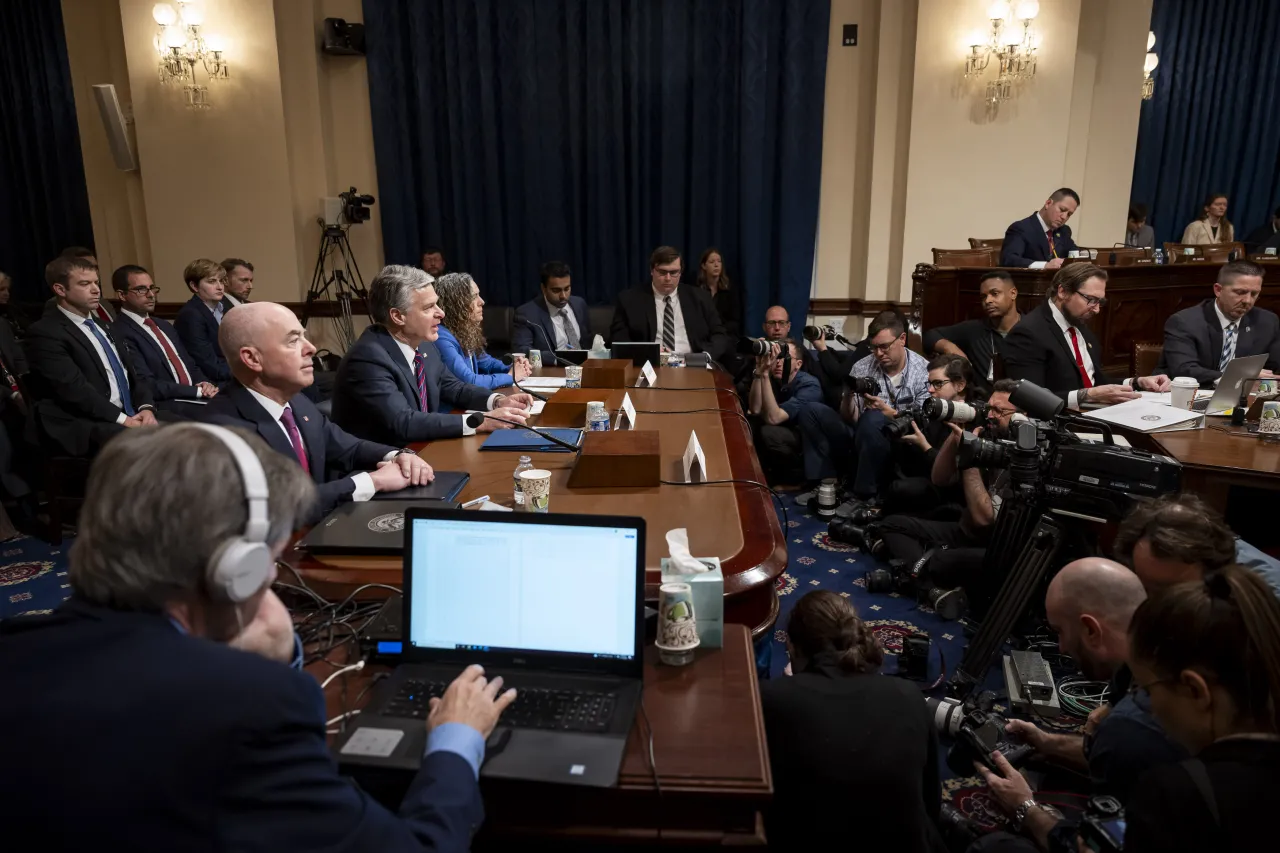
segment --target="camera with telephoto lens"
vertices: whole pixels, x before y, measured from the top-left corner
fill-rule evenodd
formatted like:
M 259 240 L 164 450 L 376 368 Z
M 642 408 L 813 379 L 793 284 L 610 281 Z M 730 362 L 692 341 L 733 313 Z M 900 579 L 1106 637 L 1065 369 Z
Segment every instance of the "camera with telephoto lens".
M 912 425 L 922 428 L 927 424 L 921 410 L 911 409 L 902 412 L 887 421 L 882 428 L 882 433 L 891 440 L 897 440 L 912 435 Z
M 736 352 L 740 354 L 761 357 L 768 355 L 771 351 L 780 352 L 782 344 L 778 341 L 770 341 L 763 338 L 740 337 L 736 346 Z
M 905 560 L 895 558 L 889 560 L 887 567 L 878 567 L 864 573 L 865 588 L 869 593 L 884 594 L 915 595 L 916 579 Z M 863 538 L 867 536 L 864 531 Z
M 854 393 L 874 396 L 880 394 L 880 388 L 878 383 L 874 380 L 868 377 L 860 376 L 846 375 L 843 379 L 843 384 L 846 390 Z
M 353 185 L 349 190 L 339 194 L 342 204 L 342 213 L 348 223 L 357 224 L 368 221 L 372 213 L 367 206 L 375 204 L 375 196 L 368 194 L 360 194 Z
M 962 701 L 952 698 L 926 698 L 926 705 L 932 714 L 938 734 L 952 737 L 954 741 L 946 756 L 947 766 L 959 776 L 973 776 L 975 762 L 979 762 L 993 771 L 999 773 L 991 754 L 998 751 L 1013 767 L 1018 768 L 1034 751 L 1030 745 L 1015 743 L 1005 731 L 1007 720 L 992 710 L 996 696 L 987 690 L 976 698 Z
M 969 424 L 986 420 L 988 407 L 985 401 L 966 402 L 959 400 L 946 400 L 931 398 L 924 401 L 921 407 L 923 417 L 931 421 L 940 421 L 958 424 Z
M 1124 849 L 1124 840 L 1126 829 L 1125 812 L 1120 802 L 1113 797 L 1105 795 L 1090 797 L 1079 827 L 1079 837 L 1089 849 L 1098 853 L 1118 853 Z

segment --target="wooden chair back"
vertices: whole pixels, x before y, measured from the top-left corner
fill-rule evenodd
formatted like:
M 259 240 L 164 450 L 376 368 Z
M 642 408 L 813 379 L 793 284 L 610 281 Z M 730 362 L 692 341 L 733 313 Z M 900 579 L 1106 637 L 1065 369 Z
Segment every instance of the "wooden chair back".
M 942 249 L 932 248 L 934 265 L 952 267 L 995 267 L 998 263 L 998 252 L 990 248 L 968 249 Z
M 998 255 L 1002 248 L 1003 242 L 1003 238 L 975 238 L 971 237 L 967 239 L 973 249 L 989 248 L 994 250 Z
M 1154 375 L 1162 355 L 1163 349 L 1162 342 L 1146 341 L 1134 341 L 1130 363 L 1130 375 L 1137 377 Z

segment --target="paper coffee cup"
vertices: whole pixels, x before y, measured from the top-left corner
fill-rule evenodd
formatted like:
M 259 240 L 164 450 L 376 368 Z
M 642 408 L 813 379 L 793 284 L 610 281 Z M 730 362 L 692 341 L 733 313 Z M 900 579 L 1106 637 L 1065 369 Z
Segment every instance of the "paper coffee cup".
M 565 388 L 580 388 L 582 383 L 583 369 L 580 365 L 571 365 L 565 367 Z
M 1171 405 L 1175 408 L 1186 410 L 1190 410 L 1199 386 L 1198 382 L 1195 378 L 1183 376 L 1174 378 L 1171 383 Z
M 659 622 L 655 644 L 658 648 L 662 662 L 671 665 L 685 665 L 693 661 L 693 650 L 700 644 L 690 584 L 683 582 L 666 582 L 659 587 Z
M 547 512 L 549 507 L 549 499 L 551 472 L 547 470 L 537 469 L 522 471 L 520 476 L 524 498 L 523 508 L 528 512 Z

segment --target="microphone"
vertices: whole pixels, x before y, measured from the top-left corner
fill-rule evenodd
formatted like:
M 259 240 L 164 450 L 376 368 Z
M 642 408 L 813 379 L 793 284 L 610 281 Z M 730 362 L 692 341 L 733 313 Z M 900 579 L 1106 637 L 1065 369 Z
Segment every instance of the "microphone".
M 549 402 L 548 397 L 524 388 L 518 382 L 512 373 L 513 384 L 518 390 L 544 402 Z M 514 366 L 514 355 L 508 354 L 499 358 L 504 364 Z
M 532 432 L 545 440 L 575 452 L 579 450 L 579 446 L 563 440 L 532 427 L 510 420 L 494 416 L 481 412 L 475 412 L 466 417 L 466 424 L 474 429 L 479 427 L 482 422 L 486 419 L 505 424 L 517 428 Z
M 578 366 L 573 362 L 558 356 L 555 352 L 555 347 L 551 344 L 545 331 L 540 324 L 534 323 L 520 315 L 514 315 L 514 322 L 518 325 L 529 327 L 542 335 L 544 341 L 548 346 L 547 350 L 558 363 L 565 366 Z

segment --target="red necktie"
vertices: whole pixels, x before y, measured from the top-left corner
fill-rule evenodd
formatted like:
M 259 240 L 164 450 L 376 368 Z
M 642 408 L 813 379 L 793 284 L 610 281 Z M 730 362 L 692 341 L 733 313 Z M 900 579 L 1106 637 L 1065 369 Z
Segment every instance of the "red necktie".
M 416 384 L 420 406 L 420 411 L 424 412 L 429 412 L 429 397 L 426 382 L 426 363 L 425 356 L 421 353 L 415 353 L 414 360 L 414 369 Z
M 302 468 L 307 474 L 311 473 L 308 459 L 295 418 L 290 407 L 285 407 L 280 417 L 288 435 L 295 454 Z
M 103 305 L 99 304 L 96 309 L 96 314 L 101 321 L 108 324 L 112 322 L 112 319 L 106 308 Z
M 1057 257 L 1052 234 L 1051 230 L 1046 230 L 1045 234 L 1049 244 L 1050 250 L 1052 257 L 1056 258 Z
M 1093 383 L 1084 364 L 1081 351 L 1078 344 L 1076 329 L 1073 327 L 1068 327 L 1068 331 L 1072 345 L 1078 370 L 1083 384 L 1083 388 L 1088 389 L 1093 387 Z
M 175 371 L 181 385 L 192 385 L 190 376 L 167 337 L 150 316 L 144 319 L 144 324 L 151 330 L 159 342 L 168 360 Z

